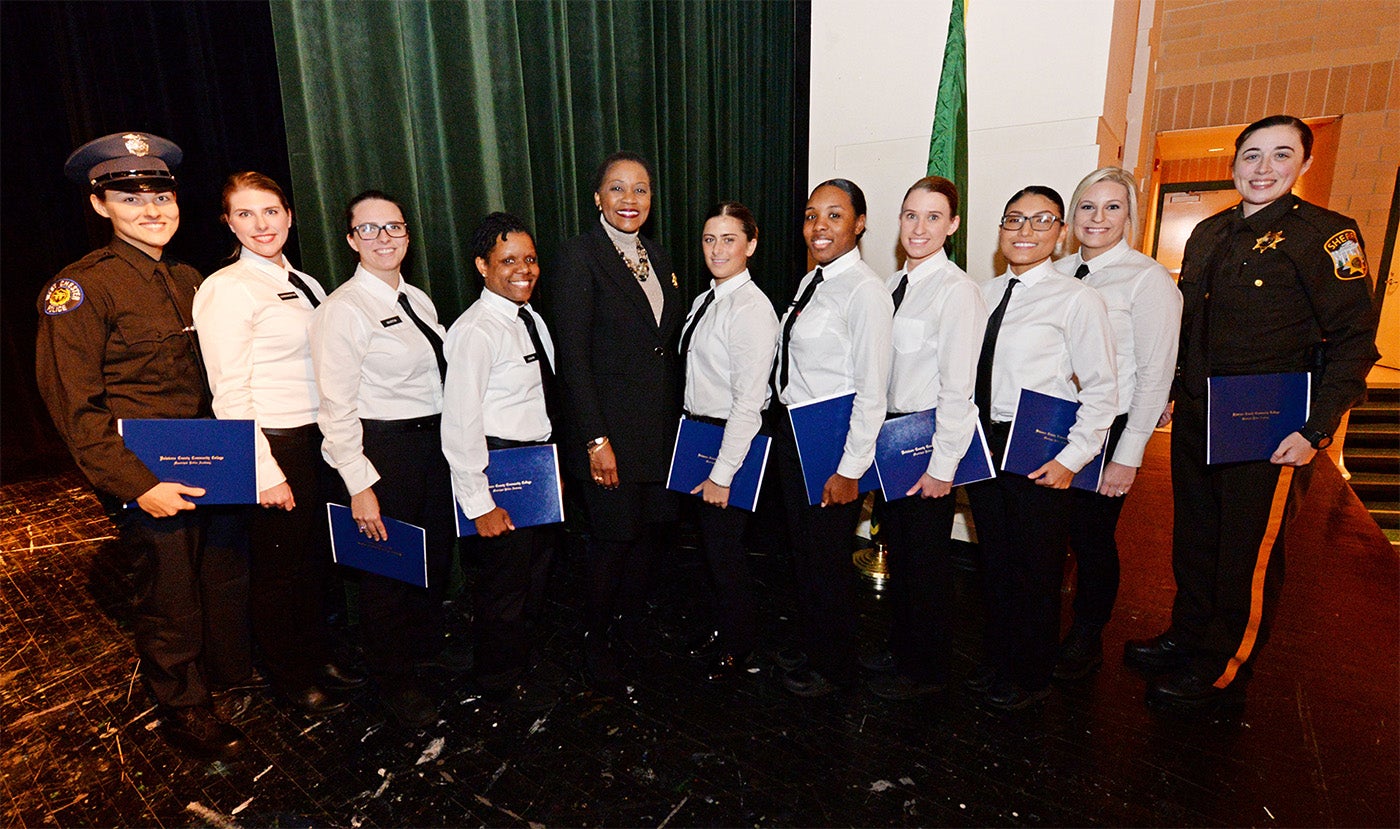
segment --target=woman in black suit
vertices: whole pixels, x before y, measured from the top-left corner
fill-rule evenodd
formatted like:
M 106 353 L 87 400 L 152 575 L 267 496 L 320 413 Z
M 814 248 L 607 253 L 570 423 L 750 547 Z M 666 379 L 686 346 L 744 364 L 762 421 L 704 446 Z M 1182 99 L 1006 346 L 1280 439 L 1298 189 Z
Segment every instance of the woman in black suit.
M 582 484 L 591 540 L 588 548 L 585 667 L 588 679 L 601 687 L 618 687 L 622 679 L 612 642 L 613 635 L 632 636 L 645 598 L 649 555 L 658 526 L 674 520 L 675 506 L 665 484 L 680 406 L 676 344 L 685 307 L 667 251 L 638 232 L 650 216 L 653 176 L 647 161 L 634 153 L 618 152 L 605 159 L 594 175 L 594 198 L 600 222 L 562 245 L 545 282 L 552 295 L 563 421 L 560 453 L 566 472 Z

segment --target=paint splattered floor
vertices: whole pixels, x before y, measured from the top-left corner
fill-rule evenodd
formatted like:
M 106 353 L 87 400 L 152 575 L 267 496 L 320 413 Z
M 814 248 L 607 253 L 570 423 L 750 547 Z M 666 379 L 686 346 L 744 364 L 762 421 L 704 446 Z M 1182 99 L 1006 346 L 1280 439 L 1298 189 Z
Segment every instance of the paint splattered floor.
M 498 711 L 446 678 L 441 722 L 418 735 L 387 726 L 371 692 L 362 692 L 347 711 L 320 720 L 289 712 L 260 688 L 226 694 L 219 702 L 250 737 L 249 751 L 232 763 L 185 761 L 161 741 L 151 700 L 140 682 L 124 628 L 123 578 L 107 521 L 75 473 L 7 485 L 0 510 L 0 820 L 9 825 L 401 826 L 1250 825 L 1400 825 L 1400 604 L 1396 556 L 1329 464 L 1315 473 L 1306 508 L 1324 518 L 1291 549 L 1279 622 L 1254 679 L 1244 716 L 1225 721 L 1162 720 L 1141 705 L 1142 683 L 1117 658 L 1124 638 L 1153 634 L 1165 625 L 1171 593 L 1165 440 L 1157 440 L 1123 517 L 1124 585 L 1101 672 L 1084 684 L 1060 687 L 1040 710 L 1007 716 L 982 709 L 958 684 L 933 701 L 885 703 L 862 689 L 814 702 L 790 697 L 766 670 L 732 687 L 710 687 L 679 653 L 695 628 L 703 575 L 685 541 L 661 575 L 654 629 L 663 652 L 638 670 L 632 695 L 597 697 L 577 679 L 578 556 L 563 548 L 545 616 L 544 664 L 561 677 L 562 702 L 541 717 Z M 791 606 L 786 564 L 771 534 L 759 529 L 752 544 L 771 644 L 782 643 Z M 977 646 L 976 574 L 964 573 L 958 586 L 959 670 L 969 671 Z M 862 597 L 865 640 L 873 649 L 886 622 L 877 596 L 867 591 Z

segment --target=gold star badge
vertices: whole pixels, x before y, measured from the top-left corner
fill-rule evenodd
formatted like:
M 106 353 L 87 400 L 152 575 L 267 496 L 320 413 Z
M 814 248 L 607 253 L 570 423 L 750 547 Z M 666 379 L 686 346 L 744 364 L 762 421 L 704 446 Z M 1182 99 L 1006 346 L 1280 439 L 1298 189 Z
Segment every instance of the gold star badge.
M 1278 231 L 1271 231 L 1258 238 L 1253 248 L 1254 252 L 1264 252 L 1276 248 L 1279 243 L 1285 240 L 1282 233 Z

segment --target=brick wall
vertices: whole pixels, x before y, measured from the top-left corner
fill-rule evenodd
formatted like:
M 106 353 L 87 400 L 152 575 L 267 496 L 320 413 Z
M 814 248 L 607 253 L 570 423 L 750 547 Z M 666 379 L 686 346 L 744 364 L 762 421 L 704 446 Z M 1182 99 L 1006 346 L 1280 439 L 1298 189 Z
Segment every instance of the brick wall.
M 1246 123 L 1280 112 L 1302 117 L 1341 116 L 1328 207 L 1355 218 L 1368 242 L 1373 266 L 1378 266 L 1396 169 L 1400 162 L 1400 2 L 1395 0 L 1163 0 L 1157 53 L 1153 132 Z M 1171 162 L 1171 180 L 1204 180 L 1178 177 L 1191 160 Z M 1203 160 L 1192 173 L 1218 171 L 1219 160 Z

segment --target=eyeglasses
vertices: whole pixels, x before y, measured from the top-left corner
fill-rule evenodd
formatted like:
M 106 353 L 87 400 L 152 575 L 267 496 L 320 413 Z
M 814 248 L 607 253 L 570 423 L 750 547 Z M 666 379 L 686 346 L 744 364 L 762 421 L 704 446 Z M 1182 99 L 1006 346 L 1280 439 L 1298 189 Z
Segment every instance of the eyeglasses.
M 401 238 L 408 234 L 407 224 L 403 222 L 393 222 L 382 224 L 378 224 L 366 222 L 350 228 L 361 240 L 370 241 L 377 239 L 382 231 L 392 238 Z
M 1062 218 L 1046 213 L 1041 213 L 1029 217 L 1017 214 L 1003 216 L 998 223 L 1002 229 L 1013 231 L 1019 230 L 1029 221 L 1031 228 L 1036 231 L 1044 231 L 1052 229 L 1056 222 L 1063 222 Z

